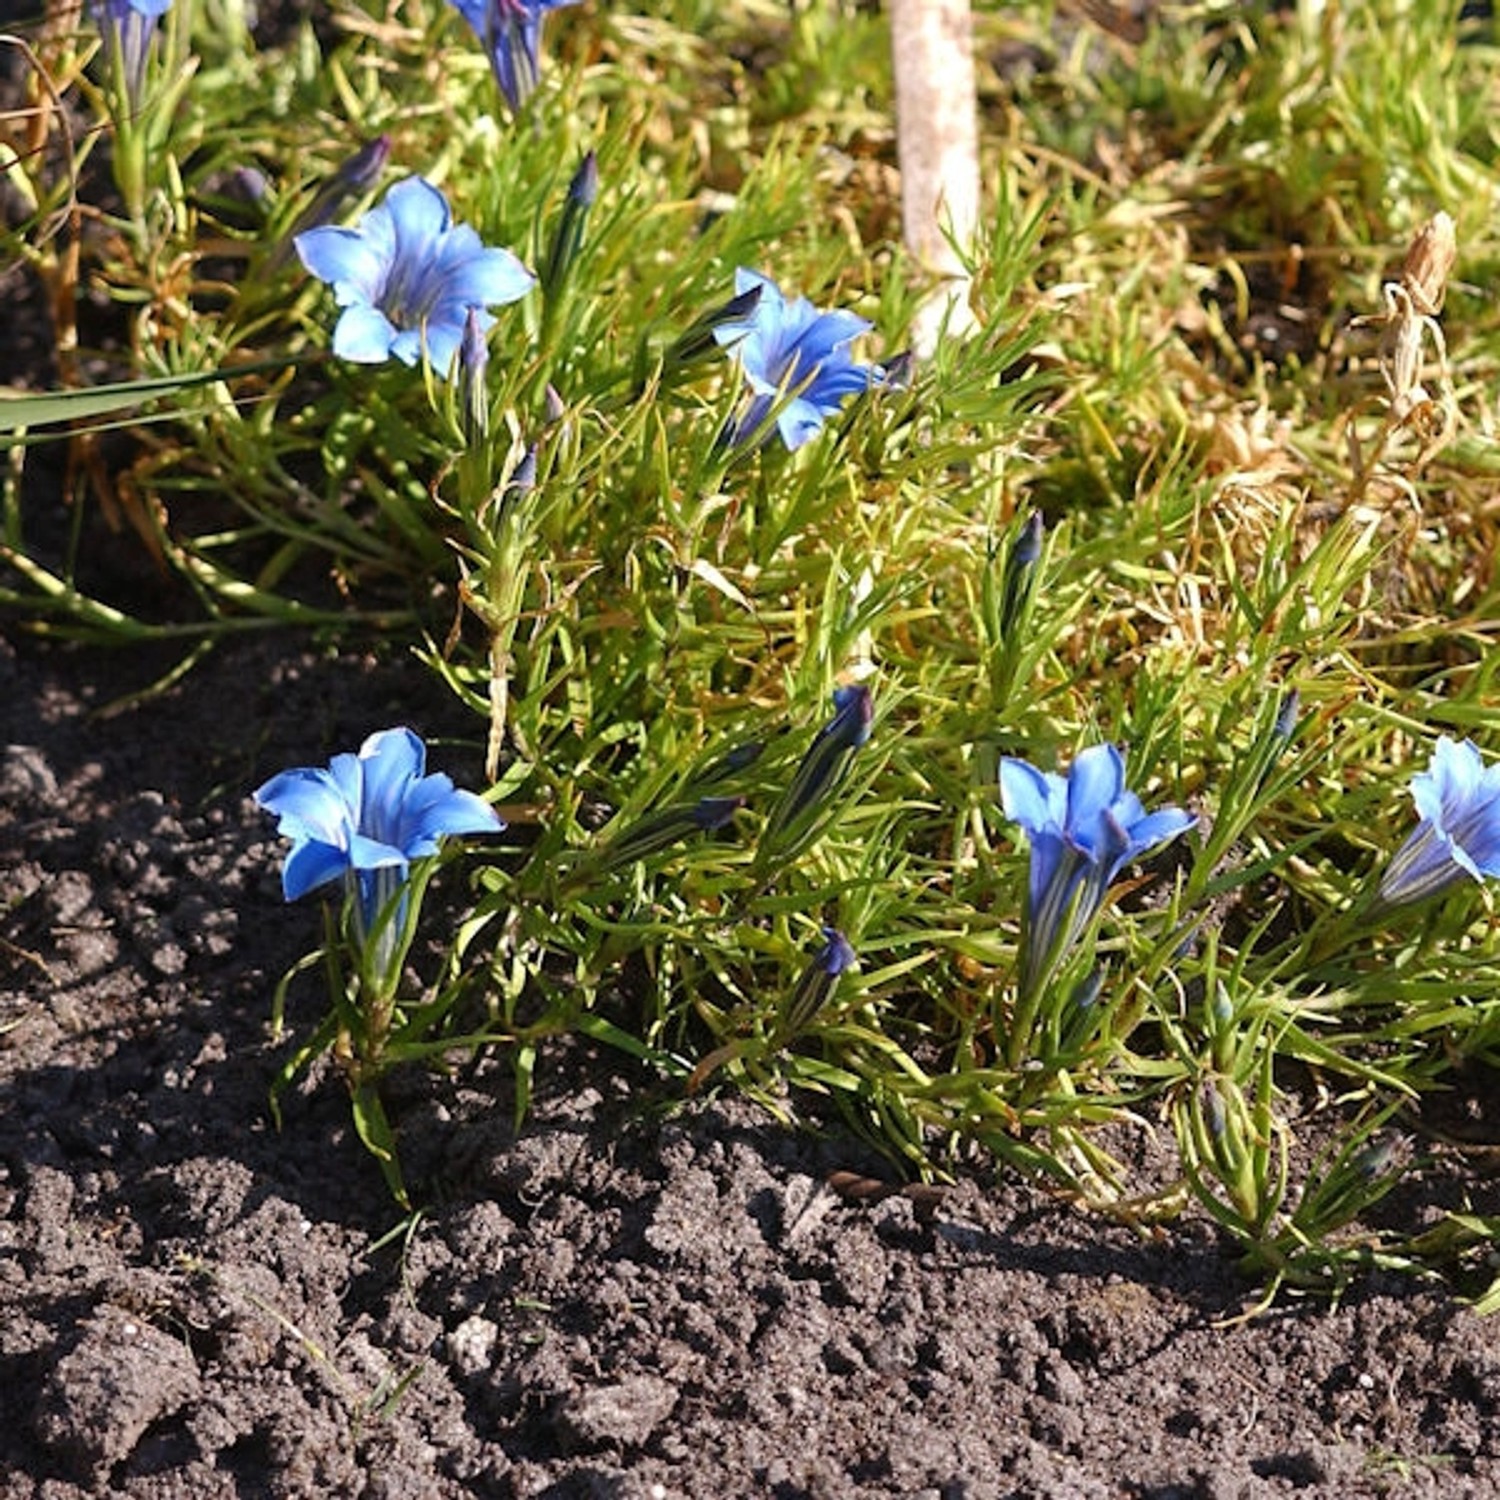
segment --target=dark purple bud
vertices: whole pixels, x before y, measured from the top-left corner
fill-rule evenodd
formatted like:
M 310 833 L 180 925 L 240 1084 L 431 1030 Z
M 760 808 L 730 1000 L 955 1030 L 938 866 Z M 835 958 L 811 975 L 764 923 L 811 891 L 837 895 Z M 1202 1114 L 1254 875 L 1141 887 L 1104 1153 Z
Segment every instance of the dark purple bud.
M 1399 1137 L 1389 1137 L 1365 1144 L 1354 1156 L 1351 1165 L 1359 1177 L 1366 1183 L 1372 1182 L 1389 1174 L 1395 1166 L 1399 1143 Z
M 585 209 L 592 207 L 597 198 L 599 183 L 597 160 L 595 153 L 591 150 L 586 153 L 570 182 L 567 199 Z
M 511 487 L 517 490 L 528 490 L 535 486 L 537 475 L 537 448 L 533 446 L 528 448 L 512 474 L 510 481 Z
M 1070 1003 L 1075 1009 L 1088 1012 L 1097 1004 L 1103 985 L 1105 973 L 1103 966 L 1096 966 L 1089 975 L 1075 986 L 1070 997 Z
M 1012 554 L 1015 564 L 1019 567 L 1029 567 L 1035 565 L 1041 556 L 1044 533 L 1044 521 L 1040 511 L 1033 511 L 1029 516 Z
M 391 153 L 391 137 L 383 134 L 369 141 L 324 179 L 311 200 L 298 216 L 271 256 L 267 269 L 277 269 L 290 258 L 297 234 L 331 223 L 347 203 L 361 196 L 377 183 Z
M 869 689 L 861 684 L 851 684 L 836 689 L 833 696 L 837 712 L 834 718 L 824 730 L 823 735 L 836 741 L 841 747 L 851 749 L 864 745 L 870 738 L 873 715 L 873 700 Z
M 1294 689 L 1285 694 L 1280 705 L 1274 727 L 1274 733 L 1280 740 L 1289 741 L 1293 736 L 1298 726 L 1300 711 L 1300 694 Z
M 1217 1140 L 1224 1136 L 1227 1126 L 1227 1116 L 1222 1097 L 1211 1080 L 1205 1080 L 1202 1086 L 1200 1095 L 1205 1122 L 1212 1137 Z
M 329 185 L 337 187 L 347 196 L 361 196 L 377 183 L 390 157 L 392 146 L 391 136 L 383 133 L 368 142 L 336 169 L 329 180 Z
M 736 746 L 712 764 L 693 784 L 698 787 L 707 787 L 728 779 L 747 769 L 757 761 L 763 752 L 764 744 L 759 741 L 749 741 Z
M 507 506 L 519 500 L 535 488 L 538 474 L 537 451 L 534 446 L 527 449 L 505 483 L 503 491 L 503 504 Z
M 756 864 L 762 868 L 774 861 L 785 862 L 806 847 L 818 830 L 819 814 L 846 776 L 850 754 L 870 740 L 874 703 L 869 689 L 861 683 L 839 687 L 834 693 L 835 715 L 818 734 L 799 764 L 783 796 L 770 815 L 757 848 Z
M 692 811 L 692 819 L 699 829 L 705 832 L 713 832 L 728 824 L 745 803 L 745 798 L 741 796 L 707 796 L 700 799 Z
M 614 869 L 661 851 L 698 832 L 712 833 L 728 825 L 744 803 L 743 797 L 704 797 L 694 804 L 675 804 L 646 815 L 609 842 L 604 851 L 605 869 Z
M 540 280 L 544 296 L 549 299 L 555 298 L 562 288 L 581 251 L 589 213 L 597 197 L 599 182 L 596 155 L 591 151 L 586 154 L 571 180 L 549 251 L 540 271 Z
M 679 372 L 721 348 L 714 334 L 718 327 L 744 322 L 753 316 L 761 301 L 762 287 L 757 285 L 737 295 L 729 301 L 696 321 L 669 350 L 665 358 L 664 369 L 668 374 Z
M 884 384 L 894 389 L 903 390 L 909 387 L 915 370 L 917 361 L 914 351 L 906 350 L 897 355 L 884 366 Z
M 1060 1045 L 1064 1051 L 1076 1051 L 1087 1047 L 1100 1026 L 1099 1002 L 1106 976 L 1106 969 L 1101 965 L 1096 965 L 1089 974 L 1072 988 L 1066 1013 L 1061 1018 Z
M 825 924 L 822 929 L 824 945 L 801 974 L 778 1019 L 775 1035 L 778 1043 L 784 1044 L 806 1029 L 828 1002 L 840 977 L 857 963 L 857 957 L 853 948 L 838 929 Z
M 716 311 L 709 314 L 703 321 L 711 327 L 748 320 L 757 310 L 764 290 L 758 284 L 733 297 Z
M 1042 555 L 1044 532 L 1043 518 L 1039 511 L 1033 511 L 1015 540 L 1005 563 L 1001 591 L 998 627 L 1001 645 L 1009 645 L 1023 624 L 1034 592 L 1036 567 Z
M 467 310 L 459 355 L 459 390 L 460 416 L 466 444 L 472 449 L 486 442 L 489 430 L 489 401 L 486 383 L 486 373 L 489 360 L 488 347 L 480 310 L 472 306 Z
M 857 956 L 852 946 L 838 929 L 826 924 L 821 928 L 826 944 L 818 956 L 817 961 L 828 976 L 836 977 L 857 964 Z
M 247 165 L 237 168 L 232 175 L 233 186 L 237 194 L 249 202 L 263 206 L 270 201 L 270 184 L 264 173 L 256 167 Z

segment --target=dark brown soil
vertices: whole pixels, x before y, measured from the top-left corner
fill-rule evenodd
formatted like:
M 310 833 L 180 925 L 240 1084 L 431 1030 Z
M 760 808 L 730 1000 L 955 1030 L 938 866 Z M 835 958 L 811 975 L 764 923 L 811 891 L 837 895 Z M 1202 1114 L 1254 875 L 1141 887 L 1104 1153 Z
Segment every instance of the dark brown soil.
M 278 840 L 246 792 L 277 768 L 315 762 L 390 723 L 467 736 L 473 727 L 413 663 L 340 658 L 284 637 L 226 647 L 164 697 L 112 716 L 95 711 L 170 663 L 0 640 L 0 692 L 6 704 L 0 796 L 0 1496 L 19 1497 L 675 1497 L 1031 1497 L 1492 1496 L 1500 1492 L 1500 1356 L 1494 1330 L 1438 1289 L 1392 1278 L 1367 1280 L 1338 1307 L 1298 1301 L 1225 1329 L 1250 1292 L 1211 1233 L 1188 1224 L 1157 1240 L 1073 1212 L 1010 1178 L 962 1180 L 929 1214 L 906 1196 L 855 1204 L 829 1189 L 830 1172 L 882 1170 L 856 1142 L 791 1134 L 748 1103 L 721 1099 L 688 1106 L 620 1060 L 566 1047 L 544 1060 L 534 1113 L 517 1137 L 507 1061 L 494 1057 L 457 1077 L 401 1079 L 391 1101 L 425 1212 L 406 1236 L 387 1239 L 399 1217 L 352 1129 L 338 1080 L 323 1075 L 289 1100 L 284 1131 L 271 1127 L 265 1089 L 281 1055 L 266 1039 L 274 981 L 317 937 L 316 907 L 281 904 Z M 447 742 L 433 759 L 461 779 L 478 780 L 475 748 Z M 304 990 L 291 1019 L 305 1027 L 317 997 Z

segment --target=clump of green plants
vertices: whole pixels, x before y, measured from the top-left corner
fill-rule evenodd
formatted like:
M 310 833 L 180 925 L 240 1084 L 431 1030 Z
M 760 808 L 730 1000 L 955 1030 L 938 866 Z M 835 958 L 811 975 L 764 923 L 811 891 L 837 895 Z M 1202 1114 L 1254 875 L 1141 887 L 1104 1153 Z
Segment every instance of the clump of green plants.
M 1132 43 L 1037 14 L 979 17 L 981 40 L 1023 31 L 1042 67 L 982 78 L 989 218 L 971 251 L 971 331 L 914 360 L 904 340 L 926 289 L 898 243 L 883 19 L 857 0 L 791 8 L 662 0 L 633 9 L 545 0 L 339 8 L 330 24 L 254 38 L 231 0 L 98 0 L 83 28 L 17 38 L 27 96 L 0 143 L 19 218 L 0 245 L 42 288 L 57 342 L 58 389 L 4 394 L 3 603 L 41 631 L 119 640 L 182 636 L 195 663 L 230 631 L 299 625 L 408 647 L 472 710 L 488 785 L 459 792 L 401 727 L 256 792 L 288 838 L 287 897 L 338 885 L 321 950 L 329 1007 L 280 1064 L 276 1091 L 323 1052 L 343 1071 L 359 1131 L 402 1203 L 414 1201 L 380 1089 L 391 1068 L 493 1047 L 513 1060 L 523 1113 L 549 1038 L 576 1031 L 631 1052 L 682 1094 L 738 1086 L 795 1117 L 837 1112 L 914 1174 L 950 1172 L 971 1145 L 1095 1209 L 1137 1219 L 1208 1213 L 1265 1288 L 1336 1291 L 1363 1266 L 1446 1271 L 1489 1307 L 1495 1221 L 1472 1211 L 1419 1232 L 1374 1212 L 1403 1178 L 1439 1159 L 1423 1107 L 1500 1058 L 1490 881 L 1500 873 L 1500 776 L 1493 733 L 1496 510 L 1483 390 L 1498 333 L 1486 286 L 1500 142 L 1479 109 L 1495 38 L 1457 7 L 1179 7 Z M 127 533 L 177 587 L 167 615 L 84 584 L 111 528 Z M 73 451 L 66 526 L 22 503 L 27 464 L 50 441 Z M 439 866 L 468 881 L 464 911 L 427 974 L 417 924 Z M 1118 1145 L 1134 1129 L 1176 1142 L 1177 1170 L 1140 1182 Z M 107 307 L 100 347 L 79 355 L 80 300 Z M 99 461 L 108 427 L 129 439 L 123 466 Z

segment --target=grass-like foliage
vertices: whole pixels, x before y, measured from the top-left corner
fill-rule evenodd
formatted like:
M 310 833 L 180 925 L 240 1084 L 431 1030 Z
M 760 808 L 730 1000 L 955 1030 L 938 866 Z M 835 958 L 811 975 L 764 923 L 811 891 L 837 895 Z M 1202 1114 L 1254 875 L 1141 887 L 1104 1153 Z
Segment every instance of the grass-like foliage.
M 325 1049 L 348 1074 L 362 1134 L 404 1196 L 378 1082 L 388 1067 L 497 1045 L 515 1059 L 522 1110 L 549 1037 L 577 1030 L 641 1056 L 684 1093 L 736 1085 L 803 1119 L 839 1110 L 913 1173 L 941 1173 L 973 1145 L 1096 1208 L 1149 1221 L 1198 1205 L 1269 1285 L 1336 1289 L 1361 1265 L 1447 1270 L 1482 1298 L 1499 1221 L 1472 1204 L 1429 1223 L 1371 1209 L 1444 1146 L 1432 1102 L 1492 1083 L 1500 1057 L 1500 940 L 1487 879 L 1500 871 L 1495 418 L 1496 35 L 1449 4 L 1174 6 L 1122 36 L 1045 7 L 978 7 L 986 215 L 970 256 L 972 329 L 914 360 L 905 341 L 927 287 L 901 249 L 887 25 L 866 0 L 644 0 L 636 5 L 354 3 L 252 37 L 236 0 L 182 0 L 124 37 L 137 0 L 101 0 L 78 31 L 36 26 L 2 39 L 21 93 L 0 126 L 10 219 L 0 241 L 53 319 L 56 388 L 5 393 L 0 602 L 40 631 L 122 640 L 298 624 L 409 647 L 470 706 L 505 835 L 446 853 L 470 872 L 469 903 L 431 973 L 413 939 L 439 836 L 475 825 L 285 827 L 346 853 L 347 903 L 328 928 L 333 1008 L 297 1045 L 278 1082 Z M 158 613 L 92 585 L 94 550 L 141 547 L 164 579 Z M 38 444 L 68 443 L 65 509 L 21 499 Z M 369 908 L 369 837 L 400 855 L 401 889 Z M 1140 1131 L 1176 1148 L 1180 1171 L 1143 1180 L 1130 1164 Z

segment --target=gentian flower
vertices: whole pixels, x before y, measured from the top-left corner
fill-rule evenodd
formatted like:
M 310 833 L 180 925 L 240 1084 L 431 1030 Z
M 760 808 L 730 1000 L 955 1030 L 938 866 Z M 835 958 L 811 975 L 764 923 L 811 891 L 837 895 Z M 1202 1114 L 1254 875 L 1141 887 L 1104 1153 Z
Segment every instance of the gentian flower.
M 117 65 L 132 112 L 139 109 L 143 93 L 146 67 L 150 44 L 159 20 L 170 8 L 171 0 L 90 0 L 90 8 L 99 30 L 106 63 L 112 69 Z
M 296 235 L 295 246 L 304 266 L 316 277 L 331 284 L 343 312 L 334 331 L 333 353 L 357 363 L 381 363 L 392 355 L 413 366 L 424 352 L 435 371 L 446 375 L 462 342 L 468 310 L 478 309 L 481 334 L 496 321 L 484 308 L 519 300 L 534 284 L 532 275 L 509 250 L 484 247 L 473 227 L 452 224 L 449 207 L 442 193 L 423 178 L 413 177 L 393 185 L 382 202 L 352 228 L 318 227 Z
M 485 47 L 498 85 L 512 112 L 518 112 L 535 89 L 540 75 L 540 51 L 543 20 L 547 12 L 572 4 L 578 0 L 451 0 Z
M 280 773 L 255 790 L 254 801 L 279 817 L 278 831 L 294 841 L 281 875 L 287 901 L 340 878 L 355 892 L 360 940 L 367 938 L 380 915 L 408 879 L 411 862 L 437 853 L 443 835 L 493 832 L 504 826 L 493 810 L 476 794 L 456 789 L 446 774 L 425 775 L 425 743 L 408 728 L 395 728 L 370 735 L 356 754 L 335 755 L 327 769 L 299 768 Z M 402 919 L 398 911 L 383 931 L 392 945 Z
M 745 413 L 734 426 L 730 440 L 741 443 L 757 432 L 777 404 L 776 426 L 788 450 L 794 450 L 813 438 L 850 395 L 864 392 L 885 378 L 879 367 L 858 364 L 849 356 L 848 343 L 872 327 L 867 321 L 847 311 L 818 312 L 804 297 L 788 302 L 773 281 L 743 267 L 736 272 L 736 294 L 742 296 L 757 290 L 761 293 L 745 320 L 719 322 L 712 331 L 716 342 L 736 355 L 754 395 Z
M 1477 881 L 1500 875 L 1500 764 L 1484 765 L 1477 747 L 1469 740 L 1457 743 L 1445 736 L 1437 741 L 1429 769 L 1412 777 L 1411 793 L 1420 817 L 1419 824 L 1394 857 L 1379 883 L 1378 900 L 1386 906 L 1407 904 L 1436 896 L 1468 877 Z
M 1004 758 L 999 774 L 1004 813 L 1026 831 L 1030 842 L 1030 865 L 1023 952 L 1022 990 L 1031 996 L 1102 907 L 1108 888 L 1122 867 L 1183 832 L 1197 820 L 1184 810 L 1169 807 L 1147 815 L 1139 798 L 1126 787 L 1123 757 L 1113 744 L 1088 747 L 1077 755 L 1067 776 L 1041 772 L 1020 759 Z

